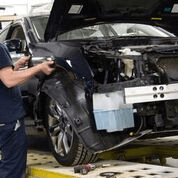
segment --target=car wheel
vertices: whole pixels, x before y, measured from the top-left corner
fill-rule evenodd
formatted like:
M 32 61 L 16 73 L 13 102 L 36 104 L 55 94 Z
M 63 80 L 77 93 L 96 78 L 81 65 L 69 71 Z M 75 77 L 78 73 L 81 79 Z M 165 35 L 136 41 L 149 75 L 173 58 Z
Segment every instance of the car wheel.
M 83 145 L 78 138 L 73 129 L 69 121 L 65 112 L 56 101 L 50 98 L 47 99 L 46 108 L 46 116 L 45 123 L 47 134 L 48 136 L 51 149 L 54 156 L 59 163 L 63 165 L 68 166 L 80 164 L 87 163 L 95 162 L 97 159 L 97 155 L 95 155 L 85 149 Z

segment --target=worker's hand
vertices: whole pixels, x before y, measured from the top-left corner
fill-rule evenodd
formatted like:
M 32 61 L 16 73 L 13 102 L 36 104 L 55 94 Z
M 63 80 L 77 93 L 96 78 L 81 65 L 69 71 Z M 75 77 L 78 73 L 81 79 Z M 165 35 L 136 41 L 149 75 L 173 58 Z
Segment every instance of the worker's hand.
M 54 61 L 46 61 L 41 64 L 39 64 L 40 67 L 42 72 L 47 75 L 49 75 L 54 71 L 54 67 L 51 67 L 54 65 Z
M 30 56 L 24 56 L 22 57 L 17 61 L 15 65 L 14 70 L 20 70 L 18 69 L 25 67 L 26 65 L 27 67 L 30 59 Z

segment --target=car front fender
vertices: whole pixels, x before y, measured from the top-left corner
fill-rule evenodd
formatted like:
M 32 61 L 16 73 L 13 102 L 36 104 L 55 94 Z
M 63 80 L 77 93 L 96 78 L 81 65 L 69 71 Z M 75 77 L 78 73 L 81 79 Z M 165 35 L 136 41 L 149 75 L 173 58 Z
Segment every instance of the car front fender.
M 57 102 L 64 111 L 66 114 L 74 130 L 79 138 L 87 149 L 93 152 L 104 150 L 107 146 L 108 145 L 105 145 L 101 136 L 96 132 L 94 124 L 92 121 L 91 115 L 90 113 L 85 95 L 85 88 L 83 82 L 83 81 L 76 80 L 72 80 L 69 75 L 66 71 L 62 71 L 51 77 L 45 80 L 41 89 L 41 91 L 47 94 L 48 96 L 57 101 Z

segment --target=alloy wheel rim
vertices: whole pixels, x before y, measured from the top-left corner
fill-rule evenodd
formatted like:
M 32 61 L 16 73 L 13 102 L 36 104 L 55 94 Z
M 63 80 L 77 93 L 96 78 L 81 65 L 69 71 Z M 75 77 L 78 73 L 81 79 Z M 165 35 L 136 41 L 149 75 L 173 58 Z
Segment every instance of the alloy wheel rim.
M 49 131 L 50 136 L 54 149 L 56 153 L 63 157 L 67 155 L 69 152 L 72 146 L 73 140 L 73 130 L 70 123 L 67 119 L 67 117 L 63 110 L 62 110 L 57 102 L 53 100 L 51 100 L 49 107 L 48 121 Z

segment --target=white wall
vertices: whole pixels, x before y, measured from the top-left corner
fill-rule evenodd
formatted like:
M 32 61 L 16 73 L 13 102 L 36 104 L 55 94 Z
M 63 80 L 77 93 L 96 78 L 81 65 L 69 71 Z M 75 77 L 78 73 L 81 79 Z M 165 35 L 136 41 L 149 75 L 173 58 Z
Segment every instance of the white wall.
M 5 10 L 0 10 L 0 15 L 11 15 L 15 14 L 20 15 L 27 15 L 29 11 L 30 13 L 31 6 L 38 4 L 43 4 L 51 2 L 53 2 L 53 0 L 0 0 L 0 7 L 4 7 L 7 9 Z

